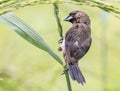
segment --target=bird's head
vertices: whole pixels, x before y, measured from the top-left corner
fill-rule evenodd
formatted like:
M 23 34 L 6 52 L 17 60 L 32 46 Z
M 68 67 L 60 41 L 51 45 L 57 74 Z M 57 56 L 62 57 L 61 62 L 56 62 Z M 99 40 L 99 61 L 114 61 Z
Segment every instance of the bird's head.
M 85 23 L 86 25 L 90 25 L 90 20 L 88 15 L 82 11 L 78 11 L 77 10 L 73 11 L 63 20 L 71 22 L 72 24 L 77 23 Z

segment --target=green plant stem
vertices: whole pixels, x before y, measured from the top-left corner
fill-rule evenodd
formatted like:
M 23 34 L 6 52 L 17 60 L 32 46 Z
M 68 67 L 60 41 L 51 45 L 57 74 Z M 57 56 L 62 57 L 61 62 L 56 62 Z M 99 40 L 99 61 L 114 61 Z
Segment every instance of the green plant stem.
M 67 84 L 68 90 L 68 91 L 72 91 L 72 88 L 69 76 L 68 71 L 66 71 L 65 74 Z M 68 69 L 67 68 L 67 66 L 64 66 L 64 70 Z
M 98 1 L 94 0 L 64 0 L 66 1 L 62 0 L 1 0 L 0 3 L 0 15 L 1 15 L 8 12 L 13 11 L 15 10 L 23 7 L 36 5 L 41 4 L 55 4 L 53 3 L 62 4 L 66 4 L 64 3 L 79 5 L 85 5 L 93 7 L 97 7 L 103 10 L 116 16 L 120 18 L 120 9 L 114 5 L 110 4 L 107 4 L 101 1 L 97 0 Z
M 53 4 L 54 8 L 54 15 L 55 15 L 58 27 L 58 31 L 61 38 L 63 38 L 63 33 L 62 26 L 60 22 L 59 13 L 59 9 L 57 4 L 55 3 Z
M 53 4 L 54 8 L 54 13 L 57 23 L 58 27 L 58 31 L 61 38 L 63 38 L 63 32 L 62 27 L 59 16 L 59 8 L 57 4 L 58 3 L 55 3 Z M 68 90 L 68 91 L 72 91 L 72 89 L 69 76 L 68 71 L 66 71 L 67 67 L 66 64 L 64 67 L 63 65 L 64 71 L 64 72 L 66 79 Z

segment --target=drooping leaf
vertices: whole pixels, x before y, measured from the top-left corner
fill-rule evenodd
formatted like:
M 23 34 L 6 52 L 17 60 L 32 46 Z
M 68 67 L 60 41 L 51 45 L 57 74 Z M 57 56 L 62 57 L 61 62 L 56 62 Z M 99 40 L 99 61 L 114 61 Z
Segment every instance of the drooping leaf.
M 50 54 L 53 58 L 57 60 L 57 62 L 58 62 L 62 65 L 63 64 L 61 60 L 57 55 L 54 51 L 53 53 L 53 51 L 48 45 L 40 36 L 32 27 L 27 24 L 22 20 L 12 13 L 9 12 L 9 13 L 4 14 L 0 16 L 0 22 L 4 24 L 8 27 L 13 30 L 26 40 L 35 46 L 45 51 Z

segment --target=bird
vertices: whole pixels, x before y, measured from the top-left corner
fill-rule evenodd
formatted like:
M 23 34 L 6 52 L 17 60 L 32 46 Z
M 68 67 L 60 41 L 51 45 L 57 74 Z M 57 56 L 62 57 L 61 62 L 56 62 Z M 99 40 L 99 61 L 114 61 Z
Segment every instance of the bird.
M 73 80 L 77 81 L 77 82 L 82 84 L 83 86 L 85 82 L 86 83 L 85 79 L 78 65 L 79 60 L 87 53 L 91 45 L 92 40 L 91 35 L 90 19 L 88 15 L 85 12 L 77 10 L 75 10 L 69 13 L 69 14 L 64 20 L 69 22 L 72 23 L 72 27 L 66 32 L 65 37 L 60 40 L 59 41 L 61 45 L 60 46 L 58 49 L 60 51 L 62 51 L 63 57 L 67 66 L 68 71 L 72 79 Z

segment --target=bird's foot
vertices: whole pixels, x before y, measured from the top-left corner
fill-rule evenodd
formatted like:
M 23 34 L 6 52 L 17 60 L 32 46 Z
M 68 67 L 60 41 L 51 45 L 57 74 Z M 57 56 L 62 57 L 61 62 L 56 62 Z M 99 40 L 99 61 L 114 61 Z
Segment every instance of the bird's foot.
M 65 74 L 69 69 L 68 68 L 64 68 L 64 69 L 61 75 Z
M 59 41 L 58 39 L 58 43 L 61 44 L 63 42 L 63 38 L 62 37 Z

